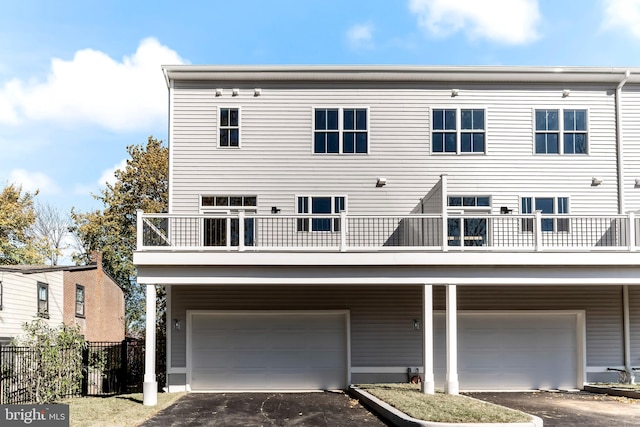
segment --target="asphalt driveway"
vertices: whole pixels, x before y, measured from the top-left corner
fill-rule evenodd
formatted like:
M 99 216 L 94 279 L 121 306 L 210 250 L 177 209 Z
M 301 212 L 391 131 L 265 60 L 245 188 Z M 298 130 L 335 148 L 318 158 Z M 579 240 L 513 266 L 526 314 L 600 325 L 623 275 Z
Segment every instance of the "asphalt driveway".
M 640 425 L 640 400 L 596 394 L 585 392 L 505 392 L 497 393 L 480 392 L 476 393 L 464 393 L 472 397 L 515 409 L 543 418 L 544 427 L 571 426 L 587 427 L 636 426 Z
M 140 426 L 146 427 L 185 426 L 288 426 L 375 427 L 387 425 L 362 406 L 359 402 L 340 392 L 318 392 L 311 393 L 189 393 Z

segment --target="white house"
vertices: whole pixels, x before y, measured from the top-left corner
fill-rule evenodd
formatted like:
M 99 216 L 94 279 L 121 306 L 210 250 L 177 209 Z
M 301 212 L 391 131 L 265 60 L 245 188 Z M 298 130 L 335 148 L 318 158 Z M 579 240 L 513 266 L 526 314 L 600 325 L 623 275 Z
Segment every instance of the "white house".
M 635 213 L 640 207 L 640 69 L 600 68 L 346 66 L 185 66 L 163 66 L 169 93 L 169 140 L 170 174 L 169 214 L 138 213 L 138 248 L 134 256 L 139 281 L 147 287 L 147 349 L 144 404 L 155 404 L 154 327 L 156 286 L 167 290 L 167 381 L 169 390 L 205 391 L 341 389 L 356 383 L 405 380 L 420 374 L 426 393 L 440 387 L 451 393 L 465 390 L 581 388 L 586 382 L 617 379 L 616 369 L 630 371 L 640 364 L 640 223 Z
M 38 318 L 44 319 L 46 323 L 53 327 L 59 326 L 63 321 L 63 270 L 44 266 L 0 266 L 0 344 L 6 344 L 15 337 L 24 333 L 22 325 Z

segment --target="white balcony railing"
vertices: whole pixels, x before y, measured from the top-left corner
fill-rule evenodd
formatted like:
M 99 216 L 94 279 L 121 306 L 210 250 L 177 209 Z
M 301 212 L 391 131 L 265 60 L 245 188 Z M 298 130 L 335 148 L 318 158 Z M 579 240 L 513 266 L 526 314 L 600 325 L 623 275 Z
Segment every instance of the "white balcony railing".
M 281 215 L 251 215 L 247 213 L 202 215 L 147 214 L 139 211 L 137 221 L 137 251 L 160 250 L 304 251 L 453 251 L 457 250 L 504 251 L 634 251 L 640 242 L 640 223 L 633 213 L 625 215 L 544 215 L 539 212 L 529 215 L 486 215 L 468 214 L 387 216 L 383 215 Z

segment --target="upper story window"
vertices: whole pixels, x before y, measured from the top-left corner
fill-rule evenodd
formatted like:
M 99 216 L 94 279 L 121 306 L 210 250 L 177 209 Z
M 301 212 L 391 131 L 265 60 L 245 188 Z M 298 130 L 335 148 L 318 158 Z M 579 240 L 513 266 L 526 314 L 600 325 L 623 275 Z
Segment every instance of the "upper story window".
M 240 145 L 240 113 L 239 108 L 220 108 L 219 125 L 219 147 L 226 148 L 238 148 Z
M 40 317 L 48 317 L 49 309 L 49 287 L 47 283 L 37 282 L 37 315 Z
M 85 287 L 76 283 L 75 304 L 75 313 L 76 317 L 85 317 Z
M 485 109 L 462 109 L 452 108 L 450 109 L 433 109 L 432 114 L 432 153 L 439 153 L 464 154 L 469 153 L 485 153 L 486 149 L 485 144 Z
M 588 144 L 587 119 L 587 110 L 581 109 L 539 109 L 535 111 L 535 154 L 587 154 Z
M 451 207 L 491 207 L 491 200 L 490 196 L 448 196 L 448 206 Z
M 220 196 L 208 195 L 206 196 L 201 196 L 201 207 L 206 207 L 227 208 L 238 209 L 247 207 L 253 209 L 257 206 L 257 196 L 253 195 L 248 196 L 246 195 L 228 195 Z
M 314 108 L 314 135 L 313 152 L 317 154 L 366 154 L 368 151 L 368 110 L 365 108 Z
M 559 215 L 569 213 L 569 201 L 568 197 L 521 197 L 521 214 L 532 214 L 539 210 L 543 214 Z M 542 231 L 549 232 L 557 231 L 560 232 L 569 232 L 569 219 L 547 218 L 543 218 L 541 223 Z M 526 218 L 522 220 L 522 230 L 531 232 L 534 230 L 533 225 L 533 219 Z
M 324 217 L 320 215 L 327 215 L 338 214 L 346 209 L 346 198 L 343 196 L 301 196 L 297 198 L 297 214 L 310 214 L 314 216 L 310 218 L 301 218 L 297 220 L 297 231 L 340 231 L 340 218 Z

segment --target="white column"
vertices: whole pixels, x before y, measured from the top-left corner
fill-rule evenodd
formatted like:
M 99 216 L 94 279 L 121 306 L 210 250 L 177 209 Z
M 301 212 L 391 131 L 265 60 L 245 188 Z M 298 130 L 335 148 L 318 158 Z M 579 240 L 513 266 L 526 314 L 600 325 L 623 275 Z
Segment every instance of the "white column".
M 157 388 L 155 359 L 156 355 L 156 292 L 155 285 L 146 284 L 146 324 L 145 357 L 145 365 L 143 391 L 143 404 L 147 406 L 155 406 L 157 403 Z
M 457 363 L 458 358 L 457 351 L 457 304 L 456 285 L 446 285 L 446 335 L 447 357 L 447 369 L 445 389 L 445 393 L 455 395 L 459 394 L 458 368 Z
M 422 336 L 423 342 L 423 364 L 424 370 L 422 386 L 423 393 L 428 394 L 435 394 L 435 387 L 433 363 L 434 348 L 433 347 L 433 304 L 432 285 L 423 285 L 423 311 L 422 316 L 423 332 Z

